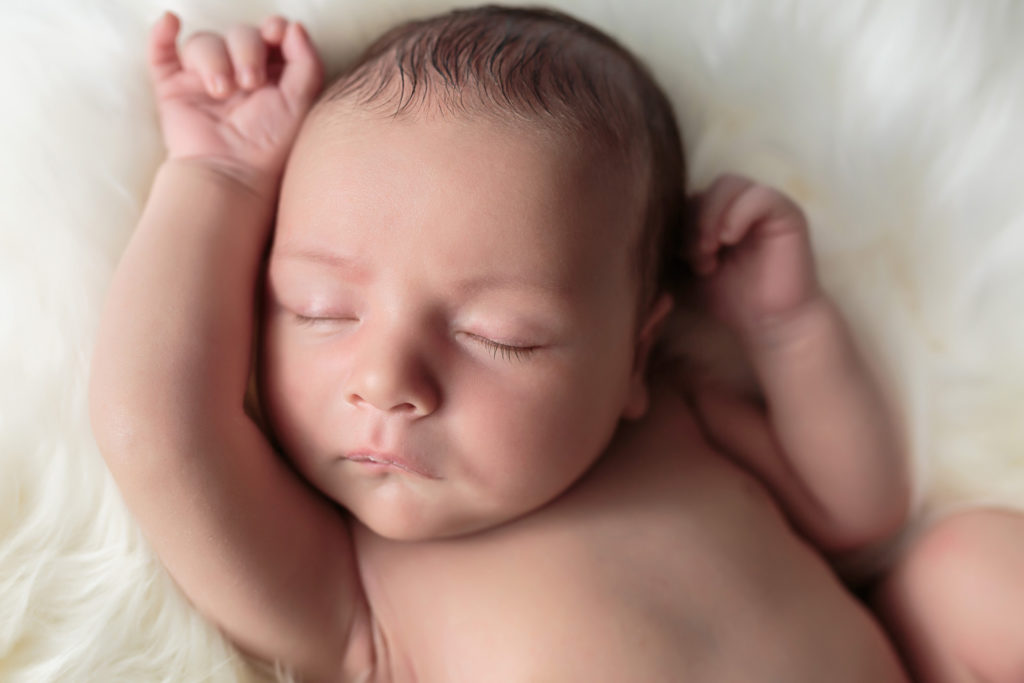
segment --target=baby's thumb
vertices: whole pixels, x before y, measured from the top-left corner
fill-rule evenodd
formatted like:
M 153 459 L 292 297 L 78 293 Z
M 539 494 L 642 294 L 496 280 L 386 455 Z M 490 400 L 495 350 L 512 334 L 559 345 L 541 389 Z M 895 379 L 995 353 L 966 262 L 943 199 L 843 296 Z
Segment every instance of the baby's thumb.
M 321 60 L 304 27 L 299 22 L 293 22 L 287 28 L 281 47 L 281 51 L 285 64 L 279 85 L 282 93 L 288 101 L 304 110 L 310 106 L 322 87 L 323 77 L 323 68 Z

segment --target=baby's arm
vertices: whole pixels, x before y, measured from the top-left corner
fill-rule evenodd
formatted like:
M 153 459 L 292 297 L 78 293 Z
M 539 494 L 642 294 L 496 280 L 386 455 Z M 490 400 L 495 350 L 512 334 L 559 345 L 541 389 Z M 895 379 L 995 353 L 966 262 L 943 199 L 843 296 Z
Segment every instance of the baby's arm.
M 713 438 L 760 474 L 776 491 L 796 524 L 822 547 L 833 552 L 852 549 L 892 534 L 905 519 L 909 499 L 907 465 L 895 421 L 883 394 L 860 355 L 840 313 L 818 285 L 805 220 L 799 208 L 778 192 L 733 175 L 719 179 L 703 197 L 694 262 L 712 311 L 737 332 L 752 361 L 766 399 L 772 434 L 756 416 L 756 408 L 710 389 L 698 396 L 698 407 Z
M 175 42 L 179 22 L 166 14 L 152 31 L 150 61 L 169 158 L 159 170 L 140 221 L 113 279 L 101 322 L 90 383 L 90 409 L 97 443 L 126 501 L 164 565 L 192 602 L 243 648 L 267 660 L 279 660 L 312 679 L 337 678 L 345 668 L 365 666 L 368 649 L 366 607 L 356 575 L 348 530 L 341 516 L 284 465 L 243 410 L 259 267 L 273 221 L 278 180 L 289 147 L 322 81 L 317 55 L 301 27 L 273 17 L 261 28 L 233 28 L 229 51 L 218 35 L 202 34 L 183 45 L 180 64 Z M 266 69 L 268 50 L 283 53 L 283 74 L 264 73 L 256 85 L 237 87 L 232 72 L 247 64 Z M 230 91 L 215 92 L 202 78 L 219 68 L 227 72 Z

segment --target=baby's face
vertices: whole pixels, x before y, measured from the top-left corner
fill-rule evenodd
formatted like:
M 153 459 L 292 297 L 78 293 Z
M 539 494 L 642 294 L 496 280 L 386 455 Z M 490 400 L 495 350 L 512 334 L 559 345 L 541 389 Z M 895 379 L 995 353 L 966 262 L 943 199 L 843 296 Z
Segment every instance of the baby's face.
M 457 534 L 501 524 L 552 500 L 584 473 L 605 447 L 620 417 L 642 413 L 645 397 L 634 354 L 636 284 L 630 270 L 636 215 L 635 190 L 613 169 L 539 133 L 480 120 L 377 117 L 340 111 L 308 120 L 290 160 L 283 185 L 276 233 L 267 273 L 260 385 L 268 420 L 286 454 L 306 478 L 380 535 L 416 540 Z

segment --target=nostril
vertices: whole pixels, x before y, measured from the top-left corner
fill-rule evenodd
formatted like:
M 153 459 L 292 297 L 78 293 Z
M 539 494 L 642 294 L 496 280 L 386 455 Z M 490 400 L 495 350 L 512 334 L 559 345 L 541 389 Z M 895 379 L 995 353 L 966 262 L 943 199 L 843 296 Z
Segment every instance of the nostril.
M 386 372 L 378 368 L 364 369 L 354 375 L 342 389 L 345 403 L 355 408 L 362 409 L 373 408 L 378 411 L 392 415 L 413 418 L 429 414 L 434 410 L 439 398 L 436 394 L 436 389 L 429 378 L 411 372 L 412 366 L 404 368 L 385 367 Z
M 368 401 L 357 393 L 350 393 L 347 398 L 347 402 L 352 405 L 358 407 L 365 405 L 371 405 L 378 409 L 400 414 L 413 414 L 418 412 L 419 408 L 414 403 L 406 401 L 400 402 L 389 406 L 385 403 L 379 404 Z

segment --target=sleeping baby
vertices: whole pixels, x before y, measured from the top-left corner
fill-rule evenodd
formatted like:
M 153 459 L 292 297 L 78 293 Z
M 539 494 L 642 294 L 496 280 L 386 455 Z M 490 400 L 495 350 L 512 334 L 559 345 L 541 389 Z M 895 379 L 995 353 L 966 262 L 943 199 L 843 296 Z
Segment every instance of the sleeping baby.
M 148 58 L 168 157 L 157 172 L 142 218 L 114 277 L 101 323 L 89 389 L 97 443 L 130 508 L 159 557 L 188 598 L 241 649 L 312 681 L 904 681 L 903 667 L 873 615 L 840 584 L 825 559 L 886 539 L 902 526 L 908 505 L 906 465 L 897 429 L 836 308 L 817 284 L 804 215 L 781 193 L 738 176 L 721 177 L 699 196 L 686 197 L 682 145 L 669 103 L 638 61 L 609 37 L 556 11 L 489 8 L 458 11 L 394 28 L 322 93 L 323 68 L 303 26 L 278 17 L 218 34 L 198 32 L 177 48 L 178 18 L 166 13 L 151 30 Z M 659 345 L 674 298 L 694 293 L 740 338 L 763 389 L 764 405 L 742 400 L 709 381 L 660 362 Z M 259 415 L 243 406 L 252 369 L 259 386 Z

